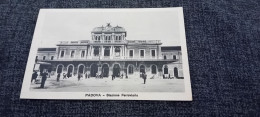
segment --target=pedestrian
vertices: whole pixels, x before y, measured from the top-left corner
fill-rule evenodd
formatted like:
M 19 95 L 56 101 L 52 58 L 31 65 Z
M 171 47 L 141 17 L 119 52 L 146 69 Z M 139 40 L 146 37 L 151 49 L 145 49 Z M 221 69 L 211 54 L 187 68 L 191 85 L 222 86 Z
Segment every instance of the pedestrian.
M 143 74 L 144 84 L 146 83 L 147 76 L 144 72 Z
M 63 73 L 63 79 L 66 79 L 66 75 L 67 74 Z
M 81 76 L 80 72 L 78 75 L 78 82 L 80 80 Z
M 34 71 L 34 73 L 32 75 L 31 84 L 33 81 L 33 79 L 36 84 L 36 79 L 38 75 L 36 71 Z
M 42 77 L 41 86 L 39 87 L 44 88 L 45 82 L 47 78 L 48 74 L 45 70 L 41 75 Z
M 57 82 L 59 82 L 60 78 L 60 73 L 58 73 L 57 78 Z
M 88 77 L 88 74 L 86 72 L 85 74 L 85 79 L 89 78 Z
M 121 74 L 121 78 L 123 78 L 123 76 L 125 75 Z
M 114 80 L 114 74 L 112 74 L 112 80 Z

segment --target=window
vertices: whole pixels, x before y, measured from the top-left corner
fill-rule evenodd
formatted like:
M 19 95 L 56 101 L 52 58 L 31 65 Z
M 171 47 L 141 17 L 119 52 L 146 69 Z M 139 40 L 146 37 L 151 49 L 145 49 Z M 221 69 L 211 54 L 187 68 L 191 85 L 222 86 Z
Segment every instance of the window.
M 55 59 L 54 58 L 54 56 L 51 56 L 51 60 Z
M 99 56 L 99 47 L 94 47 L 94 56 Z
M 132 59 L 133 55 L 133 50 L 129 50 L 129 57 L 131 57 Z
M 164 59 L 167 59 L 166 55 L 164 55 Z
M 110 56 L 110 48 L 109 47 L 105 47 L 104 52 L 104 56 Z
M 115 50 L 115 56 L 118 57 L 120 56 L 120 47 L 116 47 Z
M 153 64 L 151 68 L 152 70 L 151 69 L 152 74 L 156 74 L 157 73 L 156 68 L 156 66 L 154 65 Z
M 134 73 L 133 70 L 134 70 L 133 65 L 130 65 L 128 69 L 128 74 L 133 74 Z
M 43 60 L 45 60 L 46 56 L 43 56 Z
M 140 50 L 140 57 L 142 57 L 143 59 L 144 55 L 144 50 Z
M 81 51 L 81 58 L 84 58 L 85 56 L 85 51 L 83 51 L 85 50 Z
M 164 74 L 168 74 L 168 66 L 166 64 L 164 67 Z
M 75 52 L 76 51 L 71 51 L 71 53 L 70 57 L 73 58 L 74 58 Z
M 152 57 L 155 57 L 155 50 L 151 50 L 151 53 Z
M 173 55 L 173 59 L 177 60 L 175 59 L 177 59 L 176 55 Z
M 61 51 L 61 53 L 60 57 L 63 58 L 65 53 L 64 51 Z

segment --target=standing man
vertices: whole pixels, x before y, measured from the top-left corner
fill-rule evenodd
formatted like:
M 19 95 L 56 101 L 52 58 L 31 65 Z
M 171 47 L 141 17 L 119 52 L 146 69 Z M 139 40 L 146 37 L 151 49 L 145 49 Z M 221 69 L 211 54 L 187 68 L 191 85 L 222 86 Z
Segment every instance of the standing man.
M 34 73 L 32 75 L 31 84 L 34 79 L 36 83 L 36 79 L 38 75 L 36 71 L 34 71 Z
M 47 78 L 48 74 L 45 69 L 44 72 L 40 75 L 42 75 L 42 79 L 40 88 L 44 88 L 45 82 Z
M 146 73 L 143 73 L 144 85 L 146 82 L 147 77 Z
M 60 73 L 58 73 L 57 78 L 57 82 L 59 82 L 60 78 Z
M 80 72 L 79 74 L 78 72 L 78 82 L 80 80 L 81 76 Z

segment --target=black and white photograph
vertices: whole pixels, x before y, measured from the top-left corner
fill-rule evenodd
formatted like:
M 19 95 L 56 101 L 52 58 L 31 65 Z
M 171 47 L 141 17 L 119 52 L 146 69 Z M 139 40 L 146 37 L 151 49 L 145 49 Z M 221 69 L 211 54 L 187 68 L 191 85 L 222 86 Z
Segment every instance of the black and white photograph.
M 179 7 L 175 8 L 158 8 L 136 9 L 41 9 L 39 13 L 24 77 L 22 90 L 20 98 L 25 99 L 81 99 L 85 100 L 89 99 L 108 100 L 168 100 L 173 101 L 177 100 L 190 101 L 192 100 L 189 69 L 184 25 L 183 12 L 182 8 Z

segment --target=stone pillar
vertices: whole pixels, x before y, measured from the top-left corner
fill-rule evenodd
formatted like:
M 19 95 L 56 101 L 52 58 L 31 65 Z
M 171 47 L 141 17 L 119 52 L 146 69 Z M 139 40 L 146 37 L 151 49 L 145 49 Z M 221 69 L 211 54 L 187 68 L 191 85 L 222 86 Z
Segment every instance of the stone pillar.
M 124 50 L 125 55 L 124 53 L 125 56 L 125 60 L 127 57 L 127 50 L 125 45 L 124 48 L 125 52 Z
M 112 55 L 111 57 L 112 53 L 112 45 L 110 48 L 110 59 L 112 59 Z
M 114 55 L 114 46 L 111 46 L 112 52 L 110 56 L 111 56 L 111 59 L 113 59 Z
M 99 55 L 101 60 L 103 57 L 103 52 L 104 54 L 103 49 L 105 47 L 101 46 L 100 45 L 100 49 L 99 47 L 100 52 L 99 54 L 101 55 Z
M 120 58 L 123 59 L 123 46 L 121 46 L 120 51 Z
M 94 55 L 94 49 L 92 45 L 91 50 L 91 59 Z
M 160 59 L 162 58 L 161 51 L 161 46 L 158 45 L 157 48 L 158 46 L 158 51 L 157 52 L 158 54 L 157 58 Z

